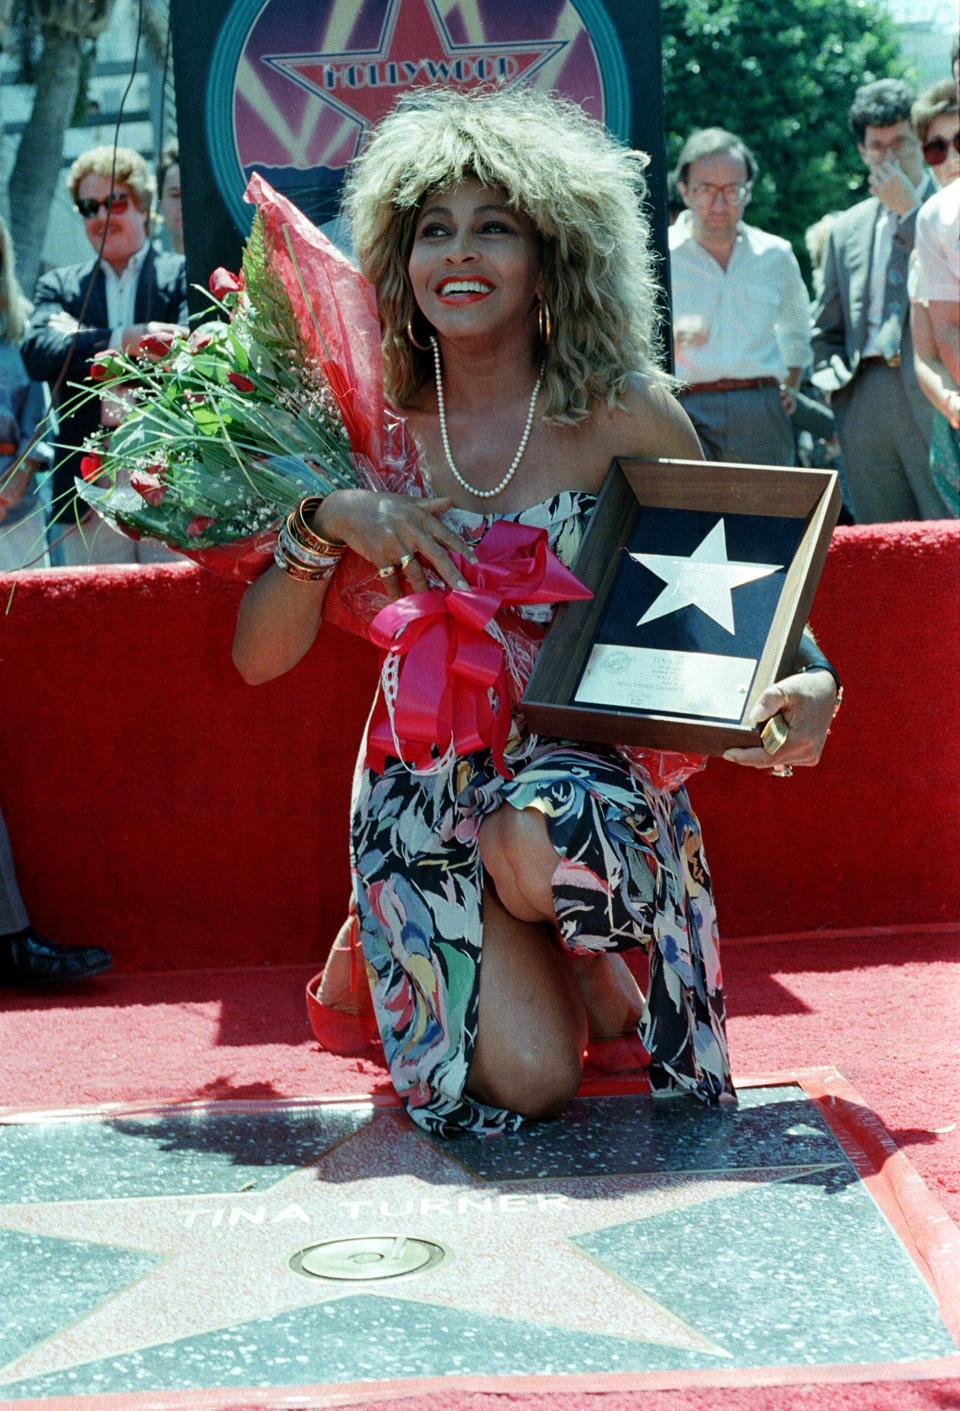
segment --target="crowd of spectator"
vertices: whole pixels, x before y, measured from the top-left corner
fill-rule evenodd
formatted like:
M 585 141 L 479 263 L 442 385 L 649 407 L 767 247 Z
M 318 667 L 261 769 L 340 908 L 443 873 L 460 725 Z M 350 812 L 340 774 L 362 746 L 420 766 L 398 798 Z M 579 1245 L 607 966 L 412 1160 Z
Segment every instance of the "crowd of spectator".
M 867 172 L 868 195 L 846 211 L 828 212 L 805 232 L 814 285 L 811 302 L 789 243 L 745 221 L 757 173 L 757 158 L 736 134 L 715 127 L 696 132 L 686 141 L 670 184 L 670 261 L 675 359 L 681 398 L 710 460 L 781 465 L 834 465 L 840 474 L 846 522 L 861 523 L 960 516 L 957 435 L 960 428 L 957 354 L 960 172 L 957 43 L 950 58 L 954 74 L 917 97 L 904 81 L 885 79 L 858 88 L 849 112 L 850 132 Z

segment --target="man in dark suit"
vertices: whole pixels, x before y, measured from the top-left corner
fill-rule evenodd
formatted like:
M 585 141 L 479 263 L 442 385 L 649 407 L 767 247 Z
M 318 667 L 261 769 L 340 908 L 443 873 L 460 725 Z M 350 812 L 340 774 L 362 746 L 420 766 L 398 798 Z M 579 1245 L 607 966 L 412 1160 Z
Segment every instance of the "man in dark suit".
M 859 88 L 848 118 L 861 157 L 869 171 L 870 197 L 835 218 L 828 235 L 822 270 L 823 282 L 813 315 L 813 382 L 830 397 L 845 465 L 848 507 L 856 523 L 941 517 L 943 508 L 928 471 L 932 412 L 916 381 L 910 337 L 907 274 L 919 206 L 934 190 L 911 122 L 912 90 L 900 80 L 883 79 Z
M 84 381 L 97 358 L 109 346 L 131 351 L 146 334 L 183 330 L 187 316 L 187 288 L 184 256 L 157 252 L 147 238 L 154 184 L 144 159 L 130 148 L 97 147 L 78 157 L 66 180 L 96 257 L 88 263 L 51 270 L 40 278 L 34 298 L 34 310 L 21 351 L 32 378 L 49 383 L 61 405 L 74 395 L 67 383 Z M 169 552 L 148 540 L 138 543 L 88 519 L 82 534 L 73 529 L 61 545 L 67 563 L 147 561 L 170 557 Z M 65 527 L 77 522 L 74 482 L 82 452 L 75 450 L 59 450 L 53 477 L 55 512 Z M 93 399 L 78 410 L 61 416 L 58 441 L 75 449 L 103 425 L 111 425 L 109 407 Z

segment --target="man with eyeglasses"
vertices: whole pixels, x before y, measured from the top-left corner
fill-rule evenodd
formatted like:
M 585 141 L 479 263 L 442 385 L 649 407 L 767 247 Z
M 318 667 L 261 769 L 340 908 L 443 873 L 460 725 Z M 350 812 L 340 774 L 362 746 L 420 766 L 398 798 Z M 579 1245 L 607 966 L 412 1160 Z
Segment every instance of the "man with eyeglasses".
M 944 513 L 928 469 L 932 414 L 915 375 L 908 314 L 907 276 L 919 206 L 934 191 L 910 117 L 915 94 L 902 80 L 882 79 L 858 88 L 849 115 L 850 128 L 869 175 L 870 196 L 836 218 L 828 234 L 822 270 L 822 285 L 813 315 L 814 381 L 830 398 L 844 459 L 847 507 L 858 523 L 938 518 Z
M 40 277 L 34 298 L 34 310 L 21 351 L 30 376 L 55 388 L 57 402 L 67 403 L 73 394 L 67 383 L 83 381 L 98 356 L 109 346 L 129 350 L 148 334 L 178 331 L 187 325 L 187 282 L 183 255 L 158 252 L 147 237 L 155 183 L 144 159 L 131 148 L 96 147 L 77 158 L 68 174 L 67 185 L 95 257 L 87 263 L 52 270 Z M 136 542 L 114 532 L 95 518 L 65 534 L 60 559 L 67 564 L 142 562 L 171 558 L 170 552 L 150 541 Z M 81 451 L 59 451 L 53 475 L 54 512 L 64 529 L 76 524 L 78 513 L 74 487 Z M 58 440 L 66 446 L 78 447 L 103 424 L 111 424 L 111 409 L 94 401 L 61 418 Z
M 685 384 L 680 394 L 709 460 L 789 466 L 795 465 L 795 440 L 790 420 L 797 386 L 810 357 L 808 295 L 795 257 L 787 241 L 743 222 L 743 214 L 749 202 L 757 168 L 753 154 L 735 134 L 714 127 L 694 133 L 681 150 L 677 171 L 679 189 L 686 207 L 669 231 L 676 371 Z

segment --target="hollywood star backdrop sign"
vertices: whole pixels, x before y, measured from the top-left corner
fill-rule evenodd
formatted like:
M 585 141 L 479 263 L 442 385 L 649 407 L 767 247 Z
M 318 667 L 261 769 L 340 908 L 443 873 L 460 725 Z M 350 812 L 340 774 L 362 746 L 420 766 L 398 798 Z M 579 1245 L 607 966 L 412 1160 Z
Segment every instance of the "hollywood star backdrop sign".
M 624 141 L 649 153 L 654 240 L 662 253 L 666 247 L 663 117 L 658 0 L 360 0 L 173 0 L 173 41 L 188 270 L 191 281 L 202 284 L 217 264 L 235 268 L 253 212 L 241 197 L 250 174 L 256 169 L 321 225 L 336 218 L 341 182 L 368 126 L 380 120 L 403 90 L 427 83 L 449 83 L 467 89 L 492 83 L 526 83 L 570 97 Z

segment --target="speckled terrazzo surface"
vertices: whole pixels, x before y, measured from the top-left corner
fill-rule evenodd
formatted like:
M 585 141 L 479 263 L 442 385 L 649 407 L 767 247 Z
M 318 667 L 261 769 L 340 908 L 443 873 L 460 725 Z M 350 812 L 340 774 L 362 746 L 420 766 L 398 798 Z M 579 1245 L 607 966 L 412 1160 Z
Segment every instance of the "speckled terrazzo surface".
M 744 1089 L 739 1110 L 707 1112 L 681 1101 L 657 1104 L 638 1096 L 580 1100 L 557 1122 L 501 1139 L 432 1143 L 393 1110 L 346 1106 L 164 1112 L 110 1120 L 83 1118 L 0 1126 L 0 1404 L 41 1397 L 60 1408 L 70 1396 L 229 1387 L 274 1387 L 472 1374 L 521 1375 L 904 1362 L 958 1355 L 927 1287 L 817 1110 L 797 1086 Z M 443 1252 L 433 1267 L 381 1280 L 316 1278 L 297 1270 L 299 1251 L 355 1236 L 385 1236 L 400 1250 L 427 1240 Z

